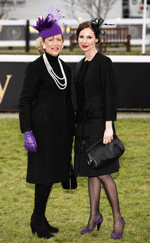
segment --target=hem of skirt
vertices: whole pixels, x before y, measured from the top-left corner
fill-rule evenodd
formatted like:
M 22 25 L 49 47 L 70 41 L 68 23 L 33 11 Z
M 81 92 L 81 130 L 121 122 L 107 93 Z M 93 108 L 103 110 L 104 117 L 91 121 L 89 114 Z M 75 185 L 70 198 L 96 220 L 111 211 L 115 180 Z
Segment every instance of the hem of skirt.
M 37 181 L 32 181 L 28 179 L 26 179 L 26 182 L 32 184 L 51 184 L 60 183 L 64 181 L 68 181 L 69 180 L 69 176 L 68 178 L 62 180 L 54 181 L 39 181 L 41 182 Z
M 118 169 L 114 171 L 109 173 L 103 173 L 98 175 L 85 175 L 78 173 L 79 174 L 74 176 L 76 177 L 96 177 L 104 175 L 108 175 L 109 174 L 109 175 L 114 173 L 119 172 L 119 169 Z M 95 171 L 96 171 L 96 170 L 95 169 Z
M 57 182 L 32 182 L 26 181 L 27 183 L 32 184 L 50 184 L 61 183 L 63 181 Z

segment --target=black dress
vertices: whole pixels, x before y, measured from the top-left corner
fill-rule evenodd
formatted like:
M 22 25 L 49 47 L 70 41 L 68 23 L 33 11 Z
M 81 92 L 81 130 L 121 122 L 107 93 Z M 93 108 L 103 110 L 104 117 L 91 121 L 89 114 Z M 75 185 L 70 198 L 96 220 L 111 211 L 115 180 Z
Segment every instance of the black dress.
M 33 62 L 29 63 L 26 69 L 22 93 L 21 93 L 19 102 L 20 112 L 20 122 L 21 132 L 33 130 L 33 133 L 36 139 L 38 148 L 36 153 L 32 152 L 28 152 L 27 182 L 38 184 L 49 184 L 63 181 L 69 179 L 69 167 L 71 156 L 71 152 L 73 133 L 73 128 L 74 124 L 73 117 L 73 110 L 71 98 L 71 70 L 69 66 L 61 60 L 67 79 L 67 88 L 64 90 L 60 90 L 56 85 L 53 79 L 49 74 L 44 63 L 42 55 Z M 62 77 L 62 75 L 58 61 L 58 57 L 54 57 L 46 53 L 48 59 L 56 74 L 60 77 Z
M 98 52 L 91 61 L 85 61 L 85 58 L 78 63 L 76 67 L 76 74 L 74 78 L 74 84 L 76 92 L 77 102 L 76 120 L 75 141 L 75 157 L 74 161 L 75 173 L 76 176 L 93 176 L 98 176 L 113 173 L 119 171 L 119 160 L 114 161 L 110 164 L 100 169 L 94 170 L 89 168 L 87 161 L 87 156 L 86 149 L 91 145 L 99 140 L 103 138 L 104 133 L 105 129 L 105 121 L 116 121 L 116 88 L 115 77 L 112 63 L 110 59 L 102 54 Z M 113 124 L 114 133 L 115 132 L 114 123 Z

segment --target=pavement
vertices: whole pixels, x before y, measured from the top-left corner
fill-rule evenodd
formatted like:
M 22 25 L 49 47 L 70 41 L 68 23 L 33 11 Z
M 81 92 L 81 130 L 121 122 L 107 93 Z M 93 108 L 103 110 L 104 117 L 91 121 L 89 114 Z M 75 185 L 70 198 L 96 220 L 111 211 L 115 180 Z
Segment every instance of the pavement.
M 132 112 L 130 113 L 131 112 L 127 113 L 123 112 L 125 113 L 118 112 L 117 114 L 117 118 L 150 118 L 150 113 L 144 112 L 146 113 L 134 113 Z
M 123 112 L 125 113 L 118 112 L 117 114 L 117 118 L 150 118 L 150 113 L 144 112 L 146 113 L 129 113 L 129 112 L 127 113 Z M 0 118 L 19 118 L 19 113 L 0 113 Z
M 19 118 L 19 113 L 0 113 L 0 118 Z

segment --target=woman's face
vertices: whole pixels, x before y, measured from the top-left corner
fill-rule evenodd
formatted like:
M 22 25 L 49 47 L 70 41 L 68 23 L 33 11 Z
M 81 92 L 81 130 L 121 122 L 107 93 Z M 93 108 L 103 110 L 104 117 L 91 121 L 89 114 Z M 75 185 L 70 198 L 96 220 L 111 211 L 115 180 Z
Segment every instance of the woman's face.
M 81 31 L 80 31 L 78 39 L 78 42 L 81 49 L 85 52 L 87 52 L 91 50 L 95 49 L 96 42 L 98 42 L 98 39 L 96 38 L 94 33 L 92 29 L 90 28 L 86 28 L 84 29 Z
M 47 38 L 43 41 L 42 42 L 43 47 L 45 46 L 46 49 L 45 49 L 47 53 L 48 53 L 53 56 L 57 56 L 61 51 L 63 47 L 64 40 L 62 39 L 62 35 L 60 34 L 58 35 L 53 36 L 55 37 L 49 37 Z

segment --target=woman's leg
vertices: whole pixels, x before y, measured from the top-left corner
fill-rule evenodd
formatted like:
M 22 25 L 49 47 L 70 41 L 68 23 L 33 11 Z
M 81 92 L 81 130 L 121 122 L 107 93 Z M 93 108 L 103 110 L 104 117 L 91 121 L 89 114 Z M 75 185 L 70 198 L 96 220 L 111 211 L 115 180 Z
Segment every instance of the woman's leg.
M 53 236 L 49 232 L 45 218 L 45 213 L 47 201 L 52 187 L 52 185 L 38 184 L 36 184 L 35 187 L 35 203 L 33 213 L 31 217 L 31 223 L 30 223 L 32 230 L 33 233 L 37 231 L 38 237 L 49 238 Z
M 122 231 L 123 224 L 123 220 L 120 212 L 118 196 L 117 189 L 116 185 L 111 175 L 102 175 L 104 176 L 99 176 L 99 178 L 102 183 L 104 188 L 109 201 L 112 208 L 113 215 L 114 221 L 114 233 L 118 233 Z
M 97 222 L 100 217 L 99 206 L 100 198 L 101 184 L 100 180 L 96 177 L 89 177 L 88 180 L 89 200 L 90 198 L 90 216 L 87 228 L 89 229 L 93 228 L 94 224 Z
M 43 214 L 44 216 L 45 214 L 46 206 L 47 202 L 52 186 L 53 185 L 37 184 L 35 186 L 35 201 L 34 212 L 42 212 Z

